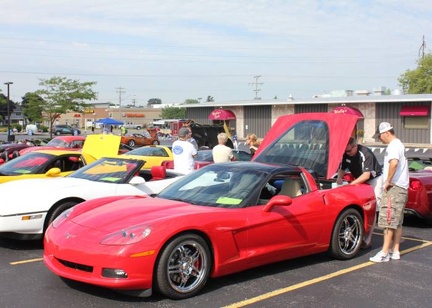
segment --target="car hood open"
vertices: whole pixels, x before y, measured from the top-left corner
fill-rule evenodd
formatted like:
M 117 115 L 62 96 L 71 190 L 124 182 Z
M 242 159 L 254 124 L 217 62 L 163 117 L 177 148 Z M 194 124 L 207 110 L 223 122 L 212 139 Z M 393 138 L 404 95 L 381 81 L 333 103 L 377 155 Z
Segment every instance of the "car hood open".
M 354 129 L 359 118 L 357 115 L 328 113 L 301 113 L 297 114 L 287 115 L 279 117 L 267 133 L 252 160 L 257 162 L 295 165 L 304 167 L 308 169 L 316 172 L 319 177 L 332 178 L 337 171 L 350 137 L 355 134 Z

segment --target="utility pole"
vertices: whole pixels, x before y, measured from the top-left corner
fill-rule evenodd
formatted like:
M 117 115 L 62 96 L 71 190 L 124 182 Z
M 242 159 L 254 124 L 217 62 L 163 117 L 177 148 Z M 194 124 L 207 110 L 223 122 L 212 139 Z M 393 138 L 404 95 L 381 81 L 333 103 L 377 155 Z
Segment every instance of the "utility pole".
M 8 116 L 7 125 L 7 141 L 9 142 L 14 141 L 15 136 L 14 135 L 12 139 L 11 132 L 11 123 L 10 119 L 11 115 L 10 110 L 10 85 L 14 83 L 12 82 L 6 82 L 3 84 L 7 85 L 7 118 Z
M 420 56 L 423 60 L 425 53 L 426 44 L 425 40 L 425 36 L 423 35 L 422 43 L 419 50 L 419 58 Z
M 121 108 L 122 96 L 122 94 L 126 93 L 125 92 L 125 88 L 121 87 L 117 87 L 119 88 L 116 88 L 116 90 L 119 95 L 119 108 Z
M 258 88 L 258 86 L 263 84 L 264 83 L 259 83 L 258 80 L 261 76 L 262 75 L 255 75 L 254 78 L 255 78 L 255 82 L 254 83 L 250 83 L 248 84 L 253 85 L 255 86 L 254 90 L 255 94 L 255 98 L 253 99 L 258 100 L 262 99 L 259 96 L 258 98 L 258 93 L 262 90 Z

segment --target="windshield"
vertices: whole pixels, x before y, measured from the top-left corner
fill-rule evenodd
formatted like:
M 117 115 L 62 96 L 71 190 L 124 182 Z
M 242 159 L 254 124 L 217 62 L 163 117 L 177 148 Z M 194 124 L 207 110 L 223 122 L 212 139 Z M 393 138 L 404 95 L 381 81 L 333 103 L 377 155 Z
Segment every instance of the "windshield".
M 268 175 L 264 172 L 236 167 L 236 164 L 233 164 L 221 166 L 217 164 L 213 164 L 204 168 L 197 170 L 190 174 L 175 182 L 161 192 L 158 196 L 162 198 L 187 202 L 192 204 L 217 207 L 237 208 L 246 206 L 251 198 L 259 192 L 262 188 L 263 179 Z
M 165 149 L 165 148 L 160 147 L 144 146 L 127 152 L 127 155 L 147 156 L 153 156 L 166 157 L 170 157 Z
M 30 174 L 41 173 L 38 171 L 42 170 L 43 166 L 49 161 L 53 159 L 54 155 L 43 153 L 34 152 L 21 156 L 20 156 L 1 165 L 0 166 L 0 174 L 5 175 L 15 175 Z
M 288 164 L 305 167 L 314 171 L 320 176 L 326 176 L 327 170 L 327 165 L 329 149 L 329 129 L 326 122 L 317 120 L 300 121 L 290 128 L 269 146 L 261 152 L 255 161 L 260 162 L 283 164 Z
M 80 169 L 67 176 L 70 177 L 84 179 L 93 181 L 98 182 L 107 182 L 120 184 L 124 183 L 128 183 L 132 177 L 138 173 L 144 162 L 140 160 L 127 159 L 109 158 L 102 158 Z

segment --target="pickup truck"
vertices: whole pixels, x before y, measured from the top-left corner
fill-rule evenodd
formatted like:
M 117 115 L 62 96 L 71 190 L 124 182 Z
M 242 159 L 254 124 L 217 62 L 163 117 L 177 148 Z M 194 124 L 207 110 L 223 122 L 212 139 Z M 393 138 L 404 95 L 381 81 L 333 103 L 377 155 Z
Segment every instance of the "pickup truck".
M 126 124 L 120 126 L 120 127 L 124 126 L 127 129 L 135 129 L 140 130 L 144 127 L 143 126 L 142 124 L 124 123 Z

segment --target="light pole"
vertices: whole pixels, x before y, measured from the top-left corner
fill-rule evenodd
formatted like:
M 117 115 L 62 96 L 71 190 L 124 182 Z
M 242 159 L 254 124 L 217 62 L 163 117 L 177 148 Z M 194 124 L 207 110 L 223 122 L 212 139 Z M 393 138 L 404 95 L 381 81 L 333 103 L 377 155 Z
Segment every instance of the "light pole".
M 3 84 L 7 85 L 7 114 L 8 118 L 7 133 L 7 141 L 14 141 L 11 137 L 11 130 L 10 125 L 11 127 L 10 116 L 10 85 L 14 83 L 12 82 L 6 82 Z

